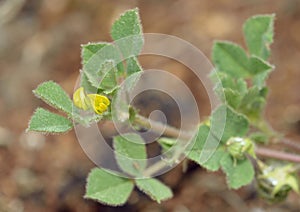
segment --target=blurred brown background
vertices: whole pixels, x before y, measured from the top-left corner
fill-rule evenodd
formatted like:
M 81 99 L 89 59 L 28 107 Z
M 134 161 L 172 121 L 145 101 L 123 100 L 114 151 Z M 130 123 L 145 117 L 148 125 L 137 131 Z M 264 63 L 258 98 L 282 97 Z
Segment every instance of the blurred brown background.
M 83 198 L 86 177 L 93 164 L 82 151 L 73 131 L 67 134 L 56 136 L 46 136 L 34 133 L 24 134 L 28 121 L 36 106 L 45 106 L 42 102 L 34 97 L 31 91 L 42 81 L 53 80 L 57 82 L 71 95 L 80 67 L 80 45 L 92 41 L 110 41 L 110 27 L 114 19 L 125 10 L 139 6 L 144 31 L 172 34 L 190 42 L 200 49 L 209 57 L 213 41 L 217 39 L 227 39 L 244 46 L 242 34 L 242 23 L 253 14 L 276 13 L 275 34 L 275 43 L 272 47 L 272 63 L 277 65 L 268 82 L 271 90 L 266 112 L 267 117 L 274 128 L 286 133 L 300 142 L 300 70 L 299 66 L 300 52 L 300 0 L 294 0 L 188 0 L 84 0 L 0 0 L 0 175 L 0 211 L 156 211 L 174 211 L 178 212 L 203 211 L 300 211 L 300 197 L 294 194 L 290 195 L 286 202 L 272 206 L 257 198 L 252 185 L 236 191 L 230 191 L 226 189 L 224 176 L 220 173 L 208 173 L 190 164 L 187 174 L 183 175 L 179 166 L 161 178 L 174 189 L 175 195 L 174 199 L 158 204 L 154 203 L 137 191 L 133 193 L 127 205 L 121 208 L 111 208 Z M 197 95 L 198 86 L 193 84 L 193 78 L 180 72 L 180 77 L 189 82 L 199 102 L 205 103 L 200 91 Z

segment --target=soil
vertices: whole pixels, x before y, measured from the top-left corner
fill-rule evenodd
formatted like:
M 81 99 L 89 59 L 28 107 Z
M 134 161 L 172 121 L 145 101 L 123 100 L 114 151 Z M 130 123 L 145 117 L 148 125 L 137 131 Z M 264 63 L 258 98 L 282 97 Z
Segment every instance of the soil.
M 268 83 L 270 89 L 266 111 L 266 117 L 274 128 L 300 143 L 300 72 L 299 68 L 300 48 L 300 1 L 296 0 L 217 0 L 213 1 L 205 0 L 163 0 L 132 1 L 108 0 L 87 0 L 17 1 L 1 0 L 0 5 L 0 211 L 31 211 L 173 211 L 177 212 L 222 211 L 300 211 L 300 198 L 295 193 L 291 193 L 285 202 L 273 205 L 266 203 L 257 196 L 254 185 L 244 187 L 236 191 L 227 189 L 224 176 L 221 172 L 210 173 L 189 162 L 186 173 L 182 174 L 183 164 L 181 164 L 159 178 L 174 189 L 174 198 L 159 204 L 153 202 L 146 196 L 135 190 L 125 206 L 113 208 L 83 198 L 85 187 L 85 179 L 90 169 L 95 166 L 84 153 L 77 141 L 74 131 L 61 135 L 44 135 L 24 132 L 33 111 L 39 106 L 48 107 L 34 96 L 31 91 L 40 83 L 47 80 L 57 81 L 71 96 L 81 67 L 80 58 L 80 45 L 94 41 L 111 41 L 109 33 L 111 24 L 124 10 L 139 6 L 144 32 L 164 33 L 177 36 L 191 43 L 203 51 L 209 59 L 213 40 L 230 40 L 245 46 L 242 35 L 242 23 L 249 17 L 256 14 L 276 13 L 275 33 L 275 42 L 272 46 L 272 63 L 276 65 L 276 69 L 269 78 Z M 151 67 L 155 64 L 159 64 L 159 68 L 169 70 L 183 80 L 191 89 L 200 107 L 201 116 L 205 116 L 210 113 L 207 95 L 201 84 L 179 64 L 166 60 L 160 60 L 154 63 L 148 58 L 142 60 L 142 65 Z M 5 14 L 4 5 L 12 8 L 13 13 Z M 176 119 L 170 121 L 176 126 Z

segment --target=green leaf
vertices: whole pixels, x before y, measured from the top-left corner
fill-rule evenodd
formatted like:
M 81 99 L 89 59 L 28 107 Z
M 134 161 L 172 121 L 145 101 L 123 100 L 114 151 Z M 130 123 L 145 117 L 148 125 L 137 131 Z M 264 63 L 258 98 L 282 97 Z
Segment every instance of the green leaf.
M 200 156 L 199 164 L 205 168 L 211 171 L 216 171 L 220 169 L 221 164 L 220 164 L 223 157 L 226 153 L 223 147 L 218 147 L 212 155 L 210 156 L 208 160 L 202 160 Z
M 143 172 L 147 165 L 147 159 L 146 161 L 147 156 L 146 149 L 143 139 L 137 134 L 131 133 L 127 133 L 129 134 L 124 134 L 117 136 L 116 135 L 113 139 L 113 144 L 115 152 L 115 156 L 118 164 L 123 171 L 134 176 L 141 176 Z
M 224 94 L 224 98 L 222 98 L 222 101 L 230 106 L 235 109 L 239 106 L 243 97 L 240 93 L 231 89 L 226 89 L 228 88 L 224 89 L 223 90 Z
M 255 56 L 252 56 L 253 60 L 252 59 L 251 70 L 255 71 L 254 75 L 252 79 L 252 82 L 254 86 L 259 86 L 257 87 L 262 88 L 265 86 L 267 77 L 268 77 L 271 72 L 274 68 L 274 66 L 263 60 L 262 59 Z
M 142 71 L 142 68 L 139 63 L 136 57 L 131 57 L 127 59 L 127 76 L 129 76 L 133 74 L 134 73 L 136 73 Z
M 211 120 L 211 128 L 213 133 L 216 138 L 220 138 L 223 143 L 227 141 L 230 137 L 236 136 L 243 137 L 247 133 L 249 128 L 249 124 L 247 118 L 243 115 L 236 112 L 229 107 L 225 105 L 221 105 L 212 113 Z
M 33 92 L 36 96 L 55 108 L 67 113 L 70 116 L 72 116 L 72 102 L 71 100 L 64 90 L 56 83 L 52 81 L 48 81 L 39 85 Z
M 258 87 L 254 86 L 255 87 L 251 87 L 248 92 L 243 98 L 239 107 L 238 110 L 239 111 L 246 115 L 251 121 L 257 121 L 260 117 L 266 102 L 264 93 L 261 93 L 262 89 L 261 91 Z
M 33 114 L 29 123 L 29 127 L 28 127 L 27 131 L 31 131 L 55 133 L 62 133 L 71 130 L 73 126 L 72 122 L 68 119 L 59 115 L 53 113 L 46 110 L 42 108 L 37 108 L 37 109 L 34 114 Z
M 215 65 L 218 71 L 222 71 L 232 76 L 239 77 L 248 77 L 249 75 L 248 65 L 248 60 L 249 60 L 244 50 L 239 46 L 233 43 L 229 42 L 219 42 L 221 41 L 214 43 L 213 49 L 213 53 L 212 58 Z
M 265 72 L 258 74 L 255 76 L 254 76 L 252 80 L 253 84 L 254 85 L 260 87 L 258 88 L 263 88 L 266 84 L 266 80 L 271 72 L 274 68 L 274 66 L 270 69 L 265 71 Z
M 91 43 L 85 44 L 81 46 L 82 48 L 81 55 L 82 59 L 82 63 L 83 65 L 87 64 L 92 57 L 99 51 L 103 48 L 108 46 L 112 44 L 109 43 L 102 42 L 98 43 Z
M 104 204 L 107 204 L 113 206 L 117 206 L 125 204 L 129 197 L 134 187 L 134 183 L 129 179 L 120 177 L 102 169 L 94 168 L 90 173 L 87 179 L 87 184 L 85 198 L 93 199 L 98 201 Z
M 106 61 L 113 61 L 115 68 L 119 68 L 118 72 L 119 74 L 123 72 L 123 68 L 121 66 L 122 62 L 123 58 L 122 60 L 119 50 L 118 50 L 115 45 L 108 43 L 99 43 L 97 44 L 91 44 L 83 45 L 82 48 L 83 71 L 92 86 L 98 88 L 99 85 L 102 78 L 99 74 L 103 68 L 103 64 L 108 62 Z
M 114 99 L 111 101 L 114 102 L 113 107 L 111 111 L 114 118 L 114 120 L 116 120 L 120 122 L 125 122 L 130 121 L 130 117 L 132 113 L 130 115 L 130 103 L 126 97 L 132 93 L 132 91 L 138 82 L 141 76 L 142 72 L 138 72 L 133 74 L 126 78 L 126 79 L 123 83 L 120 89 L 118 89 L 114 96 Z
M 269 15 L 262 15 L 254 16 L 248 19 L 245 23 L 243 27 L 244 34 L 246 41 L 247 46 L 251 54 L 255 55 L 264 59 L 267 60 L 270 55 L 270 45 L 272 44 L 273 40 L 273 36 L 274 20 L 275 16 L 276 15 L 273 14 Z
M 216 71 L 216 70 L 212 72 L 210 76 L 213 81 L 215 82 L 217 91 L 220 88 L 225 89 L 227 88 L 237 92 L 243 95 L 247 92 L 247 84 L 245 80 L 241 78 L 237 79 L 236 78 L 231 76 L 224 72 Z
M 116 67 L 113 60 L 106 60 L 101 66 L 98 75 L 99 78 L 97 80 L 99 83 L 98 88 L 102 90 L 107 94 L 112 92 L 115 90 L 118 85 L 117 80 L 117 75 L 116 77 L 117 72 Z
M 274 67 L 266 61 L 265 61 L 262 59 L 255 56 L 251 56 L 250 58 L 249 67 L 249 73 L 251 73 L 251 76 L 260 75 L 265 74 L 270 72 Z
M 227 183 L 230 188 L 237 189 L 252 182 L 252 181 L 254 177 L 254 169 L 252 165 L 250 159 L 246 158 L 243 160 L 237 160 L 237 161 L 236 165 L 231 157 L 228 152 L 221 160 L 221 163 L 222 169 L 225 173 L 227 177 Z
M 150 179 L 136 179 L 135 181 L 138 188 L 146 194 L 150 196 L 151 198 L 159 203 L 164 200 L 165 200 L 169 199 L 173 197 L 173 194 L 170 188 L 156 179 L 152 178 L 148 178 Z
M 81 78 L 80 83 L 81 87 L 83 87 L 86 92 L 89 93 L 97 93 L 98 88 L 97 88 L 91 84 L 91 83 L 88 79 L 85 73 L 83 72 L 81 72 Z
M 143 45 L 144 40 L 143 42 L 142 28 L 137 8 L 131 10 L 129 10 L 122 14 L 119 19 L 116 20 L 112 26 L 111 33 L 112 38 L 115 40 L 116 46 L 118 46 L 123 55 L 123 58 L 126 59 L 132 56 L 137 56 L 140 52 Z
M 126 92 L 131 93 L 132 91 L 135 87 L 138 82 L 139 81 L 142 74 L 141 70 L 140 72 L 133 73 L 128 77 L 127 77 L 125 82 L 124 83 L 124 90 L 125 88 L 124 92 Z
M 91 58 L 104 48 L 104 52 L 109 52 L 106 54 L 110 55 L 114 55 L 113 56 L 112 58 L 105 57 L 105 58 L 112 59 L 117 59 L 119 60 L 114 62 L 119 62 L 117 66 L 118 70 L 118 73 L 123 73 L 124 69 L 123 65 L 119 56 L 116 52 L 113 52 L 117 49 L 110 49 L 114 46 L 110 43 L 103 42 L 99 42 L 97 43 L 90 43 L 83 45 L 82 46 L 82 51 L 81 53 L 83 67 L 84 66 L 88 63 Z M 106 47 L 107 49 L 107 50 L 105 49 Z M 118 55 L 117 57 L 115 56 Z
M 218 143 L 218 142 L 214 136 L 209 136 L 210 129 L 208 126 L 204 125 L 200 125 L 194 145 L 190 151 L 186 153 L 188 158 L 202 166 L 211 171 L 217 171 L 220 167 L 220 161 L 224 154 L 226 154 L 223 148 L 219 147 L 215 149 L 208 149 L 210 145 L 205 145 L 205 142 L 212 143 Z M 208 155 L 209 157 L 208 159 L 201 155 Z M 208 152 L 206 153 L 203 152 Z
M 214 44 L 213 49 L 213 56 L 212 54 L 213 61 L 218 71 L 224 72 L 233 77 L 238 78 L 245 78 L 266 72 L 273 68 L 272 66 L 263 60 L 255 56 L 251 56 L 249 59 L 243 48 L 236 44 L 229 42 L 223 42 L 219 41 Z

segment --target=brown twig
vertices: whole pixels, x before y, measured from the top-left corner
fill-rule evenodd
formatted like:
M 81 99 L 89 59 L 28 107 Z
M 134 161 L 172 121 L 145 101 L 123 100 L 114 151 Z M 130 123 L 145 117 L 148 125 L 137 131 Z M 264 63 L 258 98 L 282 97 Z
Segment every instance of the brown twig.
M 286 138 L 283 138 L 279 140 L 278 143 L 279 143 L 291 148 L 291 149 L 296 151 L 300 151 L 300 144 L 295 142 L 291 140 Z
M 255 151 L 256 154 L 263 157 L 267 157 L 277 159 L 288 161 L 296 163 L 300 163 L 300 156 L 295 154 L 284 152 L 276 150 L 274 150 L 262 147 L 257 147 Z

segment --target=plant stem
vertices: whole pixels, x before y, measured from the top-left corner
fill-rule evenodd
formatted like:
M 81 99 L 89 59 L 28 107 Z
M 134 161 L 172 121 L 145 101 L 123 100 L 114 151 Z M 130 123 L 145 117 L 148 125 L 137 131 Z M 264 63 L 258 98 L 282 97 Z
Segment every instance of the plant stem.
M 174 137 L 179 138 L 185 140 L 190 140 L 193 134 L 181 131 L 177 128 L 154 121 L 139 115 L 136 115 L 135 120 L 134 118 L 134 123 L 141 126 L 154 131 L 155 132 L 163 132 L 163 135 L 170 137 Z M 256 147 L 255 152 L 258 155 L 264 157 L 271 158 L 288 161 L 296 163 L 300 163 L 300 156 L 295 154 L 288 153 L 261 147 Z M 144 176 L 150 176 L 156 173 L 161 170 L 166 166 L 179 161 L 180 154 L 175 154 L 172 158 L 167 161 L 162 160 L 158 162 L 147 168 L 144 172 Z M 300 146 L 294 142 L 290 140 L 282 138 L 281 143 L 294 148 L 300 150 Z
M 256 154 L 260 156 L 271 158 L 283 160 L 292 162 L 296 163 L 300 163 L 300 156 L 295 154 L 288 153 L 275 150 L 273 150 L 266 148 L 261 147 L 257 147 L 255 151 Z
M 289 147 L 294 150 L 300 151 L 300 144 L 295 142 L 291 140 L 286 138 L 283 138 L 279 140 L 278 143 L 282 144 L 288 147 Z
M 163 135 L 170 137 L 181 138 L 179 139 L 187 140 L 191 139 L 191 138 L 193 135 L 191 133 L 182 131 L 174 127 L 146 118 L 140 115 L 136 115 L 134 122 L 134 123 L 151 130 L 155 132 L 163 132 Z
M 256 127 L 269 136 L 271 142 L 276 143 L 282 144 L 292 149 L 300 152 L 300 144 L 297 143 L 289 139 L 285 138 L 282 134 L 278 133 L 264 120 L 256 124 Z

